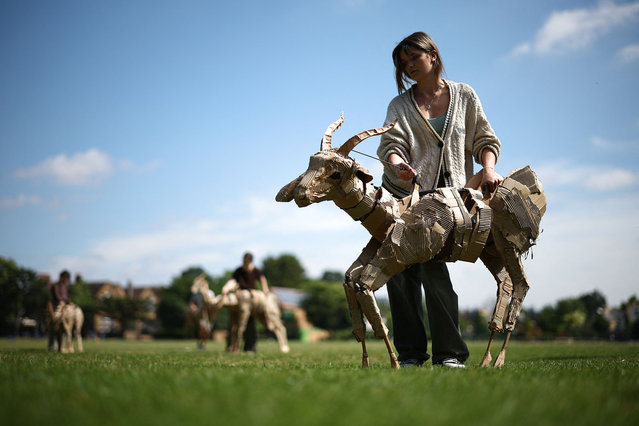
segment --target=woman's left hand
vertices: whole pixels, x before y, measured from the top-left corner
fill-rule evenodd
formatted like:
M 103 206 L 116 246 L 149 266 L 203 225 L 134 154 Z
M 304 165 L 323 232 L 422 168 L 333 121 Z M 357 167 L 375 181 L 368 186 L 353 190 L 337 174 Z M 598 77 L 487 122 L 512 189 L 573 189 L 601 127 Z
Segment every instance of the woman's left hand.
M 499 184 L 503 181 L 503 177 L 497 173 L 496 173 L 494 169 L 490 167 L 485 167 L 482 171 L 480 188 L 481 188 L 483 192 L 488 192 L 492 194 L 496 189 Z

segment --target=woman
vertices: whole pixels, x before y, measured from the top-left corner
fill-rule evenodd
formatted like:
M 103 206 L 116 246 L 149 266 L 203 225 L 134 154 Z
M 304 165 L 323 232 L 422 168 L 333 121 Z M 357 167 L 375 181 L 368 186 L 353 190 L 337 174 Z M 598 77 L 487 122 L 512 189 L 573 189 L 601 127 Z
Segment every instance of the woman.
M 500 151 L 500 143 L 484 114 L 480 101 L 472 88 L 465 84 L 442 79 L 443 64 L 435 42 L 426 33 L 417 32 L 403 39 L 394 50 L 392 55 L 396 73 L 396 82 L 399 94 L 390 102 L 387 113 L 386 124 L 398 119 L 393 129 L 382 135 L 378 153 L 379 158 L 392 163 L 396 167 L 385 166 L 382 185 L 398 198 L 409 195 L 413 187 L 413 179 L 417 178 L 422 192 L 441 187 L 464 187 L 473 174 L 473 159 L 484 167 L 473 179 L 482 188 L 492 192 L 503 179 L 493 170 Z M 427 348 L 428 341 L 423 316 L 421 286 L 424 288 L 433 348 L 433 364 L 463 368 L 469 352 L 459 332 L 457 296 L 452 287 L 446 264 L 441 262 L 427 262 L 415 265 L 392 278 L 387 285 L 393 323 L 394 342 L 402 366 L 419 366 L 429 359 Z M 412 81 L 411 87 L 405 85 Z

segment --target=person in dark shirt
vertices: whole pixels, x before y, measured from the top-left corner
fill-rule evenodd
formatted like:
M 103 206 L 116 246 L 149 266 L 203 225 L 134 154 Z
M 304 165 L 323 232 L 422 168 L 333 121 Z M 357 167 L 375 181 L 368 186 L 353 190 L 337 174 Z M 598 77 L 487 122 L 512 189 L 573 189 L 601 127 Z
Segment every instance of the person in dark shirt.
M 70 273 L 64 269 L 60 274 L 59 281 L 54 284 L 51 288 L 51 293 L 52 301 L 55 311 L 57 317 L 61 311 L 63 306 L 70 303 L 69 295 L 70 281 Z
M 70 273 L 66 270 L 64 270 L 60 273 L 58 282 L 49 285 L 50 301 L 47 302 L 49 315 L 48 316 L 48 350 L 56 350 L 55 331 L 55 321 L 60 318 L 63 307 L 70 302 L 69 296 L 70 278 Z
M 226 283 L 222 289 L 222 295 L 226 294 L 231 291 L 242 289 L 253 290 L 257 289 L 256 284 L 259 281 L 261 289 L 265 294 L 269 292 L 267 280 L 262 271 L 253 265 L 253 255 L 250 253 L 245 253 L 243 257 L 243 262 L 242 266 L 236 269 L 233 274 L 231 279 Z M 244 352 L 255 352 L 257 343 L 257 332 L 254 315 L 250 315 L 244 334 Z M 227 336 L 227 350 L 230 343 L 230 339 L 231 323 L 229 323 L 229 328 Z

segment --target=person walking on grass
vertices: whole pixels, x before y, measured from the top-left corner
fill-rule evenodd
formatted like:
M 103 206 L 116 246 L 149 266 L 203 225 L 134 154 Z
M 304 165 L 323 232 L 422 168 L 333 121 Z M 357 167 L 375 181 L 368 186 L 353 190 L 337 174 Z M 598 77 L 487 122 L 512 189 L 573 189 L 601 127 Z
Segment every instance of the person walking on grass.
M 267 281 L 262 271 L 253 264 L 253 255 L 248 252 L 243 255 L 242 266 L 238 267 L 234 272 L 231 279 L 222 287 L 222 294 L 224 295 L 236 289 L 244 289 L 253 290 L 257 288 L 256 283 L 260 283 L 262 291 L 268 295 L 269 289 Z M 255 318 L 252 314 L 249 318 L 244 335 L 244 352 L 256 352 L 257 344 L 257 331 Z M 230 321 L 227 337 L 227 351 L 230 344 L 231 328 L 233 321 Z

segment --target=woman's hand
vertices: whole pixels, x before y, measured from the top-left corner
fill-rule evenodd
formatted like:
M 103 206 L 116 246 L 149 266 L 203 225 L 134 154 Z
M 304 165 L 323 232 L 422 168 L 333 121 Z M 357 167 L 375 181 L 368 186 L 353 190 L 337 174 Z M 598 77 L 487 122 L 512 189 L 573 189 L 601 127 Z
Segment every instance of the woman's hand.
M 394 165 L 394 169 L 397 176 L 401 179 L 405 181 L 409 181 L 413 179 L 417 174 L 415 170 L 411 166 L 404 162 Z
M 496 165 L 497 158 L 494 152 L 490 149 L 484 149 L 481 154 L 481 164 L 484 166 L 481 172 L 481 182 L 480 186 L 481 190 L 484 194 L 488 193 L 492 194 L 496 190 L 498 185 L 503 181 L 503 177 L 495 172 L 494 166 Z
M 503 181 L 503 177 L 495 172 L 494 168 L 490 167 L 483 167 L 481 174 L 481 182 L 480 187 L 483 192 L 487 192 L 492 194 L 496 189 L 499 184 Z
M 411 166 L 401 159 L 398 155 L 394 153 L 390 155 L 389 160 L 396 175 L 401 179 L 405 181 L 409 181 L 413 179 L 417 174 L 415 170 Z

